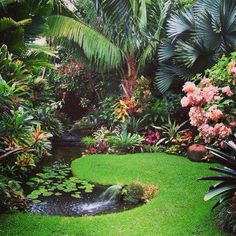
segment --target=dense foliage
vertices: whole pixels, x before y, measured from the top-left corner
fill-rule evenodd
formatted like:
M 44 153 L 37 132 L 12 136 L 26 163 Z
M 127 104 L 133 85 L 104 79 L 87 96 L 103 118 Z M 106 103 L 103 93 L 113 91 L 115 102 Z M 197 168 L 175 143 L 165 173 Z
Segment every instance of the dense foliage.
M 191 124 L 197 127 L 200 134 L 207 143 L 219 141 L 224 140 L 235 132 L 236 120 L 235 113 L 236 109 L 235 102 L 236 96 L 235 83 L 236 81 L 234 71 L 236 69 L 235 64 L 235 53 L 232 53 L 230 57 L 223 57 L 213 68 L 206 70 L 206 77 L 202 78 L 199 84 L 197 86 L 192 82 L 187 82 L 182 89 L 188 95 L 182 98 L 181 103 L 184 107 L 191 106 L 189 114 Z
M 236 17 L 235 19 L 236 3 L 232 0 L 218 0 L 214 1 L 208 0 L 198 0 L 192 7 L 182 10 L 171 15 L 167 22 L 166 31 L 167 38 L 160 47 L 158 52 L 160 64 L 156 79 L 156 85 L 163 93 L 170 87 L 173 82 L 178 83 L 180 79 L 185 80 L 189 80 L 194 77 L 197 73 L 203 73 L 203 71 L 216 63 L 219 58 L 224 54 L 228 54 L 236 50 L 234 37 L 236 28 L 235 27 Z
M 84 147 L 83 156 L 106 153 L 121 154 L 143 152 L 163 152 L 182 155 L 200 150 L 204 161 L 212 160 L 224 166 L 210 169 L 225 174 L 201 178 L 205 180 L 220 180 L 218 184 L 211 187 L 204 200 L 221 195 L 215 206 L 225 202 L 221 217 L 230 230 L 235 231 L 234 214 L 230 212 L 235 206 L 235 143 L 226 141 L 235 138 L 236 126 L 236 44 L 235 40 L 236 4 L 234 0 L 152 0 L 148 1 L 138 0 L 88 0 L 71 1 L 67 0 L 3 0 L 0 4 L 0 185 L 0 209 L 24 209 L 30 201 L 41 204 L 45 197 L 60 196 L 66 193 L 75 198 L 81 198 L 81 188 L 88 194 L 93 191 L 93 184 L 71 177 L 69 167 L 65 166 L 41 169 L 35 176 L 36 167 L 40 169 L 42 161 L 50 155 L 53 141 L 80 140 Z M 157 194 L 157 186 L 150 184 L 144 185 L 133 180 L 123 188 L 123 199 L 128 202 L 147 202 Z M 155 167 L 140 159 L 143 163 L 134 162 L 138 166 L 149 166 L 139 171 L 152 174 Z M 132 176 L 132 168 L 126 165 L 125 175 Z M 26 184 L 32 189 L 27 195 L 21 187 Z M 212 144 L 209 153 L 205 146 L 206 142 Z M 172 171 L 166 178 L 171 178 L 177 173 Z M 229 153 L 225 149 L 226 144 L 232 149 Z M 187 80 L 181 92 L 183 80 Z M 127 158 L 120 158 L 125 162 Z
M 0 173 L 1 177 L 0 182 L 1 188 L 0 195 L 2 200 L 0 205 L 11 208 L 24 208 L 26 204 L 20 184 L 27 176 L 42 158 L 48 156 L 51 148 L 51 143 L 50 138 L 54 135 L 60 135 L 62 131 L 62 125 L 57 116 L 57 109 L 61 102 L 56 102 L 51 95 L 51 90 L 45 78 L 46 70 L 55 68 L 49 57 L 54 55 L 53 51 L 47 47 L 34 44 L 33 41 L 44 31 L 43 27 L 46 17 L 50 15 L 54 10 L 54 6 L 48 2 L 44 1 L 40 4 L 35 1 L 6 1 L 0 5 L 1 38 L 0 47 L 0 148 Z

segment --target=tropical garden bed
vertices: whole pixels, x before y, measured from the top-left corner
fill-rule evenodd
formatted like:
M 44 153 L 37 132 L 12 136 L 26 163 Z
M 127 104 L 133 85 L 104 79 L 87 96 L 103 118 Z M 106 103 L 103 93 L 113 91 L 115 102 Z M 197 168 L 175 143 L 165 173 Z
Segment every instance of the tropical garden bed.
M 0 0 L 0 200 L 0 235 L 29 235 L 34 232 L 39 235 L 221 235 L 236 232 L 236 45 L 235 41 L 236 23 L 236 2 L 232 0 L 113 0 Z

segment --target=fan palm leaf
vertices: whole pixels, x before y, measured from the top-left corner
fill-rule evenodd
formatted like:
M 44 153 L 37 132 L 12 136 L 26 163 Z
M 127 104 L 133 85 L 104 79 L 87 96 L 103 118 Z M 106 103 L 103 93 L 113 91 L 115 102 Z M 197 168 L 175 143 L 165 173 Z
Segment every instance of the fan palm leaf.
M 156 77 L 156 83 L 161 91 L 163 92 L 170 87 L 171 83 L 176 77 L 167 73 L 174 71 L 175 66 L 179 66 L 189 71 L 185 80 L 190 79 L 189 75 L 191 74 L 195 75 L 203 72 L 208 67 L 212 66 L 217 60 L 221 56 L 236 50 L 236 2 L 233 0 L 217 0 L 213 1 L 209 0 L 198 0 L 192 8 L 184 10 L 171 16 L 168 21 L 166 33 L 168 38 L 160 48 L 159 55 L 159 60 L 168 64 L 168 70 L 165 68 L 160 68 Z M 164 73 L 160 71 L 164 69 Z M 166 82 L 166 85 L 162 85 Z
M 158 52 L 158 58 L 160 62 L 165 62 L 171 59 L 175 54 L 175 48 L 173 44 L 169 41 L 166 41 L 166 42 L 160 45 Z
M 190 70 L 186 69 L 186 67 L 179 65 L 175 64 L 168 65 L 170 64 L 164 64 L 164 63 L 159 65 L 161 69 L 157 72 L 156 72 L 154 84 L 157 89 L 162 93 L 165 93 L 171 86 L 174 80 L 177 84 L 181 80 L 186 81 L 184 80 L 189 80 L 194 77 L 195 73 Z
M 173 38 L 173 39 L 185 33 L 189 33 L 193 31 L 193 24 L 194 20 L 193 13 L 192 9 L 186 9 L 178 14 L 172 15 L 168 21 L 167 29 L 167 33 L 168 37 Z
M 180 64 L 184 64 L 187 68 L 193 68 L 196 73 L 200 73 L 208 67 L 214 64 L 214 62 L 217 57 L 217 48 L 214 47 L 214 45 L 210 46 L 206 44 L 208 43 L 200 38 L 196 37 L 194 41 L 186 41 L 188 40 L 183 41 L 179 40 L 176 44 L 175 55 L 177 63 L 178 61 Z

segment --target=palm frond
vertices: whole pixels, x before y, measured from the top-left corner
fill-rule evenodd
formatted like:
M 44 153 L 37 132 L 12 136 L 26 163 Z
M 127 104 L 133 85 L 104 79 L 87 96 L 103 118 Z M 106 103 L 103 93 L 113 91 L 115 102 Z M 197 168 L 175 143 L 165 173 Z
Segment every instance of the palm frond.
M 194 77 L 195 74 L 190 70 L 188 70 L 184 67 L 180 66 L 176 64 L 168 65 L 170 64 L 160 64 L 160 68 L 156 74 L 154 84 L 157 89 L 162 93 L 165 93 L 170 87 L 173 82 L 180 82 L 180 80 L 189 80 Z
M 102 10 L 102 14 L 104 14 L 107 19 L 108 19 L 110 23 L 116 23 L 124 21 L 131 15 L 132 11 L 132 9 L 131 2 L 126 0 L 112 0 L 114 1 L 106 0 L 95 0 L 96 6 L 97 6 L 97 10 L 98 12 L 101 8 Z
M 169 41 L 164 42 L 162 45 L 160 45 L 158 52 L 158 58 L 160 62 L 165 62 L 171 59 L 175 54 L 175 48 L 173 44 Z
M 220 14 L 219 18 L 221 30 L 221 36 L 223 41 L 222 44 L 222 49 L 224 45 L 225 47 L 227 52 L 235 51 L 236 45 L 236 38 L 235 40 L 236 32 L 236 2 L 231 0 L 227 1 L 222 1 L 221 5 L 220 6 Z
M 175 51 L 176 53 L 175 58 L 176 56 L 176 61 L 183 64 L 188 68 L 192 68 L 196 73 L 200 73 L 208 67 L 214 64 L 214 63 L 217 58 L 217 48 L 215 48 L 213 44 L 212 46 L 206 44 L 208 43 L 205 40 L 201 38 L 195 37 L 195 40 L 186 40 L 184 41 L 180 40 L 176 43 L 176 47 Z
M 179 13 L 179 14 L 172 15 L 168 21 L 167 31 L 167 35 L 172 38 L 175 38 L 179 36 L 184 33 L 191 33 L 191 32 L 193 28 L 193 24 L 194 20 L 193 15 L 193 11 L 190 9 L 185 9 L 184 11 L 180 12 Z
M 214 17 L 209 12 L 205 10 L 196 20 L 196 32 L 195 34 L 199 36 L 197 37 L 201 37 L 205 39 L 209 45 L 215 45 L 215 47 L 219 46 L 221 43 L 220 27 L 221 27 L 220 24 L 219 19 Z
M 28 54 L 27 54 L 23 57 L 20 59 L 23 61 L 27 68 L 30 68 L 31 70 L 35 69 L 39 70 L 45 69 L 43 68 L 55 69 L 55 65 L 48 60 L 48 56 L 43 52 L 36 51 L 32 51 Z
M 208 12 L 213 15 L 217 16 L 219 13 L 218 8 L 219 10 L 219 5 L 221 1 L 222 0 L 213 0 L 215 1 L 209 0 L 197 0 L 193 7 L 194 12 L 196 17 L 195 18 L 196 20 L 198 16 L 207 9 Z
M 156 29 L 153 35 L 151 40 L 147 46 L 143 51 L 142 55 L 140 56 L 139 67 L 144 67 L 147 61 L 151 59 L 156 51 L 158 44 L 157 42 L 159 42 L 161 38 L 161 32 L 162 32 L 165 21 L 171 7 L 172 2 L 170 1 L 165 2 L 163 1 L 154 1 L 156 2 L 152 4 L 155 5 L 149 8 L 148 15 L 149 13 L 152 15 L 159 15 L 157 24 L 155 28 Z
M 83 49 L 84 53 L 89 60 L 93 61 L 100 67 L 105 69 L 110 68 L 115 68 L 119 66 L 122 60 L 122 53 L 118 47 L 112 43 L 106 38 L 101 34 L 90 28 L 90 27 L 78 20 L 63 16 L 52 16 L 48 18 L 48 22 L 49 28 L 48 35 L 61 38 L 63 43 L 63 40 L 70 40 L 76 43 Z
M 45 46 L 34 44 L 26 44 L 27 49 L 31 51 L 34 51 L 38 53 L 43 53 L 49 56 L 56 57 L 57 51 L 56 53 L 55 49 L 50 48 L 49 46 Z
M 4 17 L 0 19 L 0 32 L 2 32 L 6 30 L 11 28 L 18 27 L 25 25 L 31 22 L 31 19 L 25 19 L 17 22 L 15 21 L 11 18 Z

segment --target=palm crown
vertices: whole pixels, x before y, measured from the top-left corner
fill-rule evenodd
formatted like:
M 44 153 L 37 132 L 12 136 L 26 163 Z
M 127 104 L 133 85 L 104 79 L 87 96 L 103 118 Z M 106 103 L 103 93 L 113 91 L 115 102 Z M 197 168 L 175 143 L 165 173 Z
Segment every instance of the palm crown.
M 101 69 L 119 69 L 123 75 L 124 82 L 123 87 L 126 95 L 131 96 L 135 86 L 135 81 L 138 75 L 139 69 L 143 67 L 146 61 L 151 58 L 157 47 L 157 43 L 160 39 L 161 35 L 161 30 L 171 5 L 170 1 L 158 0 L 117 0 L 115 1 L 103 0 L 94 1 L 98 18 L 98 25 L 101 27 L 95 27 L 88 25 L 79 17 L 73 18 L 58 16 L 49 17 L 48 21 L 49 25 L 49 31 L 50 35 L 75 42 L 80 47 L 87 58 L 94 63 Z M 123 65 L 127 66 L 125 71 L 121 69 Z
M 173 81 L 178 81 L 178 79 L 187 80 L 204 71 L 208 67 L 214 64 L 221 55 L 229 53 L 236 50 L 236 17 L 235 13 L 236 7 L 236 2 L 233 0 L 217 0 L 213 1 L 209 0 L 198 0 L 191 8 L 185 9 L 175 14 L 171 15 L 167 23 L 166 38 L 165 42 L 161 46 L 158 53 L 161 68 L 156 75 L 156 85 L 163 93 L 170 87 Z

